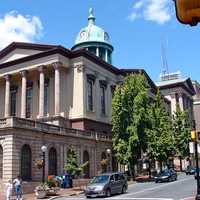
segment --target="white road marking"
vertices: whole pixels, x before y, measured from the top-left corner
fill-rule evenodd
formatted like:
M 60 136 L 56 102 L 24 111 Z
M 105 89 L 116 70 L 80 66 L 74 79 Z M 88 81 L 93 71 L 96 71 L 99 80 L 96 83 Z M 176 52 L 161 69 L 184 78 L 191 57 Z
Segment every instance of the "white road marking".
M 126 198 L 116 198 L 118 197 L 114 198 L 114 199 L 118 200 L 174 200 L 170 198 L 132 198 L 126 197 L 128 198 L 124 197 Z M 106 198 L 109 199 L 113 199 L 113 198 Z
M 116 198 L 118 197 L 114 197 L 108 199 L 118 199 L 124 197 L 127 197 L 128 200 L 128 196 L 129 196 L 142 193 L 149 191 L 158 189 L 163 188 L 167 186 L 182 182 L 186 180 L 188 180 L 188 178 L 184 178 L 186 179 L 181 179 L 181 180 L 169 183 L 168 183 L 158 186 L 150 188 L 149 188 L 135 192 L 127 193 L 128 194 L 123 194 L 123 196 L 121 194 L 120 197 Z

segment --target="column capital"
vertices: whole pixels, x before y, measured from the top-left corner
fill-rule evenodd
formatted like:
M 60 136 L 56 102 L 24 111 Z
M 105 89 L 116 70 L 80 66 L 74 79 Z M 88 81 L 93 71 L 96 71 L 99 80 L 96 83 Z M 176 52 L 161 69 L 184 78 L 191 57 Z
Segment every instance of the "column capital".
M 38 71 L 40 72 L 44 72 L 45 68 L 46 70 L 46 65 L 42 65 L 38 66 Z
M 60 62 L 55 62 L 53 63 L 52 64 L 52 65 L 54 69 L 58 69 L 62 66 L 64 65 Z
M 4 75 L 5 80 L 8 81 L 11 79 L 11 75 L 9 74 L 5 74 L 7 75 Z
M 22 77 L 27 77 L 25 76 L 29 73 L 28 72 L 27 70 L 23 70 L 21 71 L 20 72 L 20 73 Z

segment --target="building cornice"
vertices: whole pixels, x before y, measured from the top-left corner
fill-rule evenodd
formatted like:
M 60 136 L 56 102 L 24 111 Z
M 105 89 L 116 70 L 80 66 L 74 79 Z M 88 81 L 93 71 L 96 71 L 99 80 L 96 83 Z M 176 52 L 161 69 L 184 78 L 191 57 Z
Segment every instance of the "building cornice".
M 69 50 L 62 46 L 58 45 L 44 45 L 40 44 L 22 43 L 13 43 L 1 51 L 0 52 L 0 59 L 11 51 L 16 48 L 31 49 L 43 50 L 43 52 L 38 53 L 21 58 L 0 64 L 0 69 L 6 68 L 15 65 L 34 60 L 52 55 L 57 54 L 59 54 L 65 57 L 72 59 L 79 57 L 84 57 L 93 62 L 99 66 L 115 74 L 116 75 L 120 75 L 125 76 L 128 74 L 132 73 L 141 74 L 139 73 L 144 74 L 147 79 L 149 84 L 153 90 L 154 92 L 158 89 L 157 88 L 155 84 L 148 75 L 144 69 L 120 69 L 104 61 L 100 58 L 88 51 L 84 49 L 81 49 L 73 51 Z

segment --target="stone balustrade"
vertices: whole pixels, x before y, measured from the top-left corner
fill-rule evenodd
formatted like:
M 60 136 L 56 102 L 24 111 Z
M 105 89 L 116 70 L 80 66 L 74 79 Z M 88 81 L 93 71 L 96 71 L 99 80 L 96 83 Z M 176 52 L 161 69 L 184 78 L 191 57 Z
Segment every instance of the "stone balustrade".
M 0 119 L 0 129 L 9 128 L 20 128 L 32 130 L 39 132 L 46 133 L 57 134 L 61 135 L 66 136 L 89 139 L 101 141 L 112 142 L 112 140 L 111 136 L 104 133 L 98 132 L 86 131 L 74 129 L 66 128 L 58 126 L 52 124 L 48 124 L 43 122 L 38 122 L 40 121 L 26 119 L 22 118 L 14 117 L 7 117 L 9 118 L 4 118 Z

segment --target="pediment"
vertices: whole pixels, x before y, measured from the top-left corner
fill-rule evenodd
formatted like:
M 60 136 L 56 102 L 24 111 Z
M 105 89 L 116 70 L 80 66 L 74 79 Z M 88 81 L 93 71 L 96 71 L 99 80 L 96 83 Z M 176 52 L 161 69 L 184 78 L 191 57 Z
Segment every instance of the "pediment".
M 50 50 L 58 46 L 54 45 L 50 45 L 36 44 L 29 43 L 13 42 L 5 48 L 0 51 L 0 64 L 15 60 L 21 58 L 32 55 L 46 51 Z

